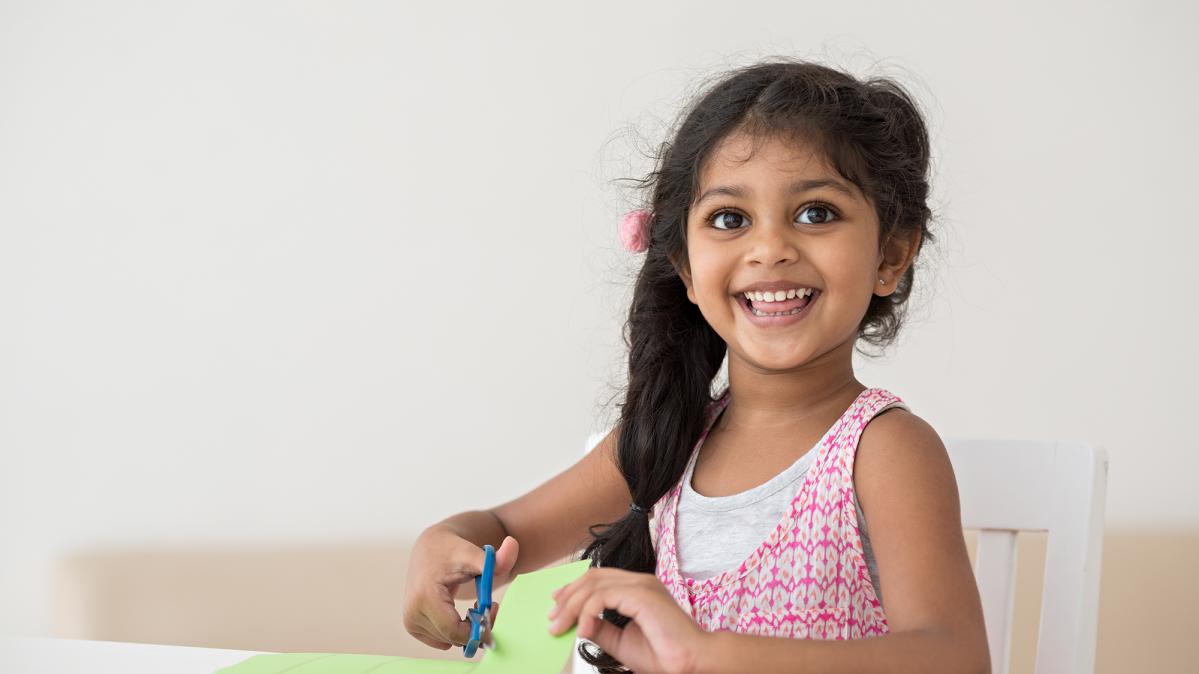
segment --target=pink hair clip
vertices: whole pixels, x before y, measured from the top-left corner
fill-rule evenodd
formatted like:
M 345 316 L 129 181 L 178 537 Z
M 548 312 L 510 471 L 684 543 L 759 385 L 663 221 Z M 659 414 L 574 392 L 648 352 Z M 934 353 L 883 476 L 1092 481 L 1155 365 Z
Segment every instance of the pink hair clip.
M 649 210 L 637 209 L 625 214 L 620 225 L 620 239 L 625 248 L 631 252 L 644 252 L 649 246 L 649 225 L 652 215 Z

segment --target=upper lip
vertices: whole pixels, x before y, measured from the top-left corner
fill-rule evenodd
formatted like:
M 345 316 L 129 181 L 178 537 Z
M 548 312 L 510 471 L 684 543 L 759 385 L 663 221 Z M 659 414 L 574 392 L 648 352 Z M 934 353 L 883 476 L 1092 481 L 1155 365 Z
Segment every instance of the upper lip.
M 806 285 L 800 282 L 784 281 L 778 281 L 760 282 L 747 286 L 736 292 L 736 294 L 741 294 L 747 292 L 762 292 L 784 290 L 788 290 L 794 288 L 811 288 L 816 289 L 812 286 Z

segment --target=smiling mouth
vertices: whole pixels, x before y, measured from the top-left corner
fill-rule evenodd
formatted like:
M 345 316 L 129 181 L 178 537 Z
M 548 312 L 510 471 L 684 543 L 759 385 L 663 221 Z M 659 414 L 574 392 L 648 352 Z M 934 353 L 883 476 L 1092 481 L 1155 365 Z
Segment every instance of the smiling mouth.
M 737 300 L 749 311 L 754 315 L 762 318 L 790 316 L 800 313 L 820 296 L 821 292 L 814 289 L 811 294 L 803 297 L 798 297 L 788 300 L 772 302 L 755 302 L 746 298 L 743 293 L 737 296 Z

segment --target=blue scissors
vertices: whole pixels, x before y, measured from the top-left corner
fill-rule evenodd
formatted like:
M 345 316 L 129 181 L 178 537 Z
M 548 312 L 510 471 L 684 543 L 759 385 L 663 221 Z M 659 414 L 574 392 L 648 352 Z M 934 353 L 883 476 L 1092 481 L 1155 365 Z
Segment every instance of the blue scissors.
M 484 545 L 485 559 L 482 575 L 475 577 L 477 600 L 476 607 L 468 609 L 468 615 L 471 622 L 470 638 L 463 648 L 465 657 L 473 657 L 481 644 L 486 647 L 494 645 L 489 633 L 485 634 L 489 628 L 489 614 L 492 604 L 491 594 L 495 560 L 495 548 L 490 545 Z

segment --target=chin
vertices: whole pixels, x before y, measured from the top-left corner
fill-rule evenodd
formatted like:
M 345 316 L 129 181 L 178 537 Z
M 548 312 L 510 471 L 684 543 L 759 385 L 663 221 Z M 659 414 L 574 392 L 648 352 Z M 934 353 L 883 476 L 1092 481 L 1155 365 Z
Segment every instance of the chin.
M 784 351 L 769 349 L 751 349 L 745 352 L 748 361 L 763 370 L 778 371 L 790 370 L 803 365 L 811 360 L 811 354 L 806 351 L 799 351 L 792 349 Z

